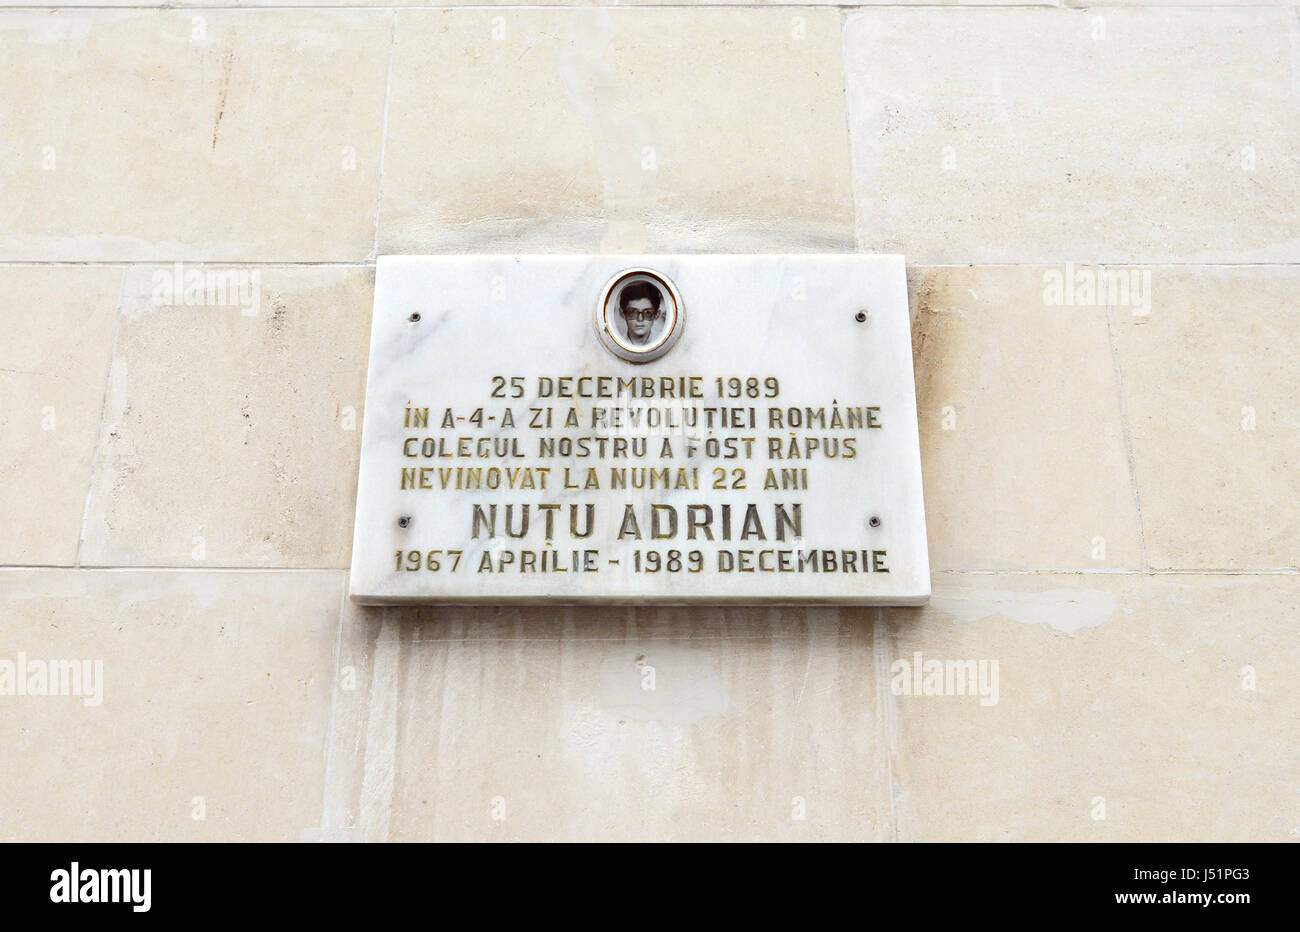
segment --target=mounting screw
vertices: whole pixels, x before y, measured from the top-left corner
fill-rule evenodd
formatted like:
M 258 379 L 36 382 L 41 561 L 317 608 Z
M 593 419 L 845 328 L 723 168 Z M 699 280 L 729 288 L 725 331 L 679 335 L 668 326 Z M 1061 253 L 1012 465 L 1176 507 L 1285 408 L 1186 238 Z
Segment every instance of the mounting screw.
M 865 310 L 859 310 L 855 315 L 855 320 L 860 323 L 866 322 L 868 315 Z
M 407 528 L 411 521 L 411 517 L 404 515 L 398 518 L 398 526 L 402 528 Z
M 408 319 L 411 323 L 418 323 L 421 319 L 421 315 L 418 311 L 411 313 Z
M 869 518 L 868 523 L 870 527 L 875 528 L 879 527 L 881 524 L 881 519 L 877 516 L 874 515 Z

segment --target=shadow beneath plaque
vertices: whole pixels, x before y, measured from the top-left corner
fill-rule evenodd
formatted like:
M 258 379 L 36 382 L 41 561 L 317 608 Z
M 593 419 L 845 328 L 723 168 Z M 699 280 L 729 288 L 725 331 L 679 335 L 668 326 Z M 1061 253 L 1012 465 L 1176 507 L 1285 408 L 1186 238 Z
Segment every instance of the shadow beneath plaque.
M 492 607 L 431 605 L 417 606 L 365 606 L 350 604 L 345 608 L 343 643 L 365 649 L 386 636 L 411 649 L 422 644 L 516 644 L 539 643 L 595 644 L 658 641 L 761 643 L 796 642 L 811 643 L 870 640 L 885 611 L 894 612 L 897 608 L 804 606 L 597 606 L 549 605 Z

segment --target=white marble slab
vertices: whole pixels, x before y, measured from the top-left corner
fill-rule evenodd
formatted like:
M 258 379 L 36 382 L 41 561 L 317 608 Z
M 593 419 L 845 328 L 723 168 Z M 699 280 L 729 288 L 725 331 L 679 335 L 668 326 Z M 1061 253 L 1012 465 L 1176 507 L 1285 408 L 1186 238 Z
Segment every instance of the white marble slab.
M 351 596 L 360 602 L 515 602 L 915 604 L 927 600 L 930 590 L 904 259 L 899 256 L 819 255 L 703 256 L 493 256 L 382 257 L 378 265 L 351 577 Z M 660 298 L 620 292 L 623 272 L 658 274 Z M 657 314 L 643 343 L 626 323 Z M 613 294 L 607 315 L 600 298 Z

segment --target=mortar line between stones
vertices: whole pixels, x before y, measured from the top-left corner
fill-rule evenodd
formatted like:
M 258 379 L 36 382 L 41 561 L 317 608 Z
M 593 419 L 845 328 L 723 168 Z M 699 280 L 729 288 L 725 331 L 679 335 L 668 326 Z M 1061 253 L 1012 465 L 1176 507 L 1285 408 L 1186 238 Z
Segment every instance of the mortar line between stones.
M 337 12 L 423 10 L 443 10 L 558 11 L 588 9 L 594 6 L 610 9 L 753 10 L 786 10 L 832 8 L 848 11 L 870 10 L 958 10 L 962 11 L 1055 9 L 1067 12 L 1086 12 L 1097 8 L 1096 4 L 1082 0 L 1072 3 L 1067 0 L 1039 0 L 1035 2 L 936 2 L 916 3 L 898 2 L 878 3 L 796 2 L 700 3 L 637 3 L 630 6 L 615 2 L 597 3 L 555 3 L 492 5 L 470 2 L 410 5 L 364 4 L 311 5 L 277 4 L 210 6 L 178 6 L 162 0 L 158 3 L 121 5 L 87 4 L 44 6 L 0 4 L 0 11 L 107 11 L 114 10 L 189 13 L 195 10 L 211 12 L 301 11 L 318 12 Z M 1176 10 L 1255 9 L 1298 10 L 1294 4 L 1273 2 L 1236 3 L 1221 0 L 1211 3 L 1177 3 L 1162 5 L 1160 9 Z M 1107 4 L 1106 9 L 1142 10 L 1152 8 L 1140 0 Z
M 865 240 L 861 233 L 855 167 L 857 165 L 854 135 L 852 131 L 852 105 L 849 88 L 849 68 L 850 58 L 847 46 L 848 40 L 848 19 L 851 11 L 841 8 L 839 12 L 840 16 L 840 42 L 842 93 L 844 105 L 844 128 L 848 150 L 848 186 L 851 204 L 855 251 L 859 253 L 864 251 Z
M 339 690 L 342 634 L 348 605 L 349 580 L 347 571 L 342 571 L 336 627 L 336 634 L 330 676 L 330 699 L 324 738 L 324 766 L 321 793 L 322 793 L 319 825 L 322 840 L 330 841 L 329 833 L 335 828 L 331 818 L 332 795 L 331 790 L 334 760 L 336 710 Z
M 91 502 L 96 477 L 100 462 L 107 405 L 111 386 L 113 368 L 121 326 L 122 312 L 128 270 L 123 268 L 119 277 L 119 288 L 114 309 L 114 327 L 108 355 L 108 362 L 103 380 L 103 389 L 101 397 L 101 407 L 94 436 L 90 471 L 88 477 L 81 521 L 74 556 L 74 567 L 81 567 L 82 546 L 85 540 Z
M 401 649 L 400 624 L 395 622 L 391 607 L 380 610 L 380 629 L 371 654 L 370 681 L 364 728 L 365 739 L 357 807 L 357 825 L 362 841 L 388 841 L 393 803 L 397 761 L 399 686 L 401 678 Z
M 889 685 L 890 655 L 897 652 L 888 650 L 893 641 L 885 630 L 886 613 L 883 607 L 874 610 L 872 639 L 874 676 L 876 680 L 876 698 L 879 733 L 885 761 L 890 824 L 890 841 L 897 843 L 900 839 L 900 832 L 894 771 L 897 732 L 896 723 L 898 711 L 896 702 Z
M 0 572 L 9 571 L 27 572 L 41 570 L 68 570 L 75 569 L 87 571 L 128 573 L 134 572 L 219 573 L 295 573 L 310 574 L 347 572 L 347 568 L 335 566 L 310 567 L 270 566 L 213 566 L 191 565 L 187 566 L 152 564 L 128 565 L 90 564 L 2 564 Z
M 1106 312 L 1106 320 L 1109 346 L 1116 383 L 1119 407 L 1120 423 L 1130 481 L 1131 497 L 1135 507 L 1139 534 L 1140 557 L 1143 568 L 1149 567 L 1145 539 L 1145 525 L 1143 517 L 1137 474 L 1136 459 L 1131 435 L 1127 399 L 1114 322 L 1114 307 L 1108 294 Z
M 380 227 L 380 213 L 382 206 L 382 196 L 389 111 L 391 95 L 391 86 L 395 48 L 397 10 L 390 7 L 390 43 L 387 68 L 383 117 L 381 123 L 381 141 L 376 189 L 376 195 L 374 217 L 374 232 L 369 264 L 373 265 L 377 259 Z
M 0 268 L 54 267 L 83 268 L 151 268 L 184 265 L 204 267 L 214 266 L 225 268 L 372 268 L 376 265 L 373 259 L 350 261 L 271 260 L 233 260 L 190 258 L 152 258 L 120 260 L 114 259 L 69 260 L 13 259 L 0 261 Z M 107 7 L 103 9 L 119 9 Z
M 594 6 L 607 9 L 653 9 L 734 11 L 745 10 L 789 10 L 831 8 L 848 11 L 867 10 L 953 10 L 972 11 L 995 10 L 1057 9 L 1069 12 L 1086 12 L 1096 5 L 1081 1 L 1077 5 L 1051 0 L 1031 2 L 975 3 L 971 2 L 885 3 L 790 2 L 706 3 L 637 3 L 630 6 L 614 2 L 590 4 L 578 3 L 551 3 L 496 5 L 486 6 L 482 3 L 431 3 L 415 5 L 360 4 L 316 5 L 270 4 L 190 7 L 160 1 L 159 3 L 122 5 L 84 4 L 51 6 L 9 5 L 0 4 L 0 11 L 47 11 L 51 10 L 96 11 L 119 10 L 149 12 L 190 13 L 194 10 L 213 12 L 300 11 L 315 12 L 356 12 L 361 11 L 440 10 L 565 11 L 588 9 Z M 1161 9 L 1295 9 L 1287 4 L 1263 2 L 1245 3 L 1174 3 Z M 1147 10 L 1149 5 L 1136 0 L 1109 5 L 1107 9 Z

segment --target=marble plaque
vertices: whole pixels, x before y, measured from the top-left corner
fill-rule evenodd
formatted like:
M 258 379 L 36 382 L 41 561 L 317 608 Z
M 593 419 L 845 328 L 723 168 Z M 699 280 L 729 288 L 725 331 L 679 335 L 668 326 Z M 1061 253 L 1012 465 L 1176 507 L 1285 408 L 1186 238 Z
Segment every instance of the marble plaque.
M 482 256 L 382 257 L 378 262 L 350 585 L 352 598 L 362 602 L 518 603 L 522 602 L 915 604 L 927 600 L 930 589 L 906 284 L 903 257 L 843 255 L 699 256 Z

